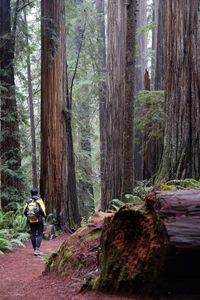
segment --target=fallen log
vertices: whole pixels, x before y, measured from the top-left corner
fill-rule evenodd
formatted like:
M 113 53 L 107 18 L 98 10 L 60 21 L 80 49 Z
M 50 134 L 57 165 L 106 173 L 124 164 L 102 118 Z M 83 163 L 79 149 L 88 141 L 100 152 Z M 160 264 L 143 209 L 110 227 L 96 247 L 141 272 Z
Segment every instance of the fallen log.
M 200 294 L 200 286 L 199 282 L 200 276 L 200 190 L 185 190 L 174 192 L 153 192 L 147 195 L 143 203 L 136 205 L 127 205 L 120 209 L 113 217 L 106 220 L 104 226 L 101 237 L 99 258 L 100 270 L 100 276 L 97 283 L 98 288 L 104 291 L 123 292 L 132 292 L 160 294 L 161 293 L 188 293 Z
M 89 223 L 85 224 L 81 227 L 75 232 L 66 239 L 57 251 L 50 256 L 47 262 L 46 267 L 46 272 L 52 271 L 64 275 L 76 276 L 83 279 L 84 283 L 86 280 L 91 281 L 96 275 L 98 271 L 97 261 L 98 255 L 98 250 L 100 242 L 100 237 L 105 217 L 112 217 L 112 213 L 97 212 L 90 218 Z

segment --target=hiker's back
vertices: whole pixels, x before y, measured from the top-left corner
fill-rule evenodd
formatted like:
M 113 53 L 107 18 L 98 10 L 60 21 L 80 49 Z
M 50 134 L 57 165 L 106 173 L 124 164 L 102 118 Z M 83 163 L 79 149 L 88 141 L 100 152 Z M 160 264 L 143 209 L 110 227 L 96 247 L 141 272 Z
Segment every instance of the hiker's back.
M 31 223 L 35 223 L 39 222 L 39 215 L 40 209 L 39 204 L 36 199 L 31 198 L 31 199 L 27 201 L 27 217 L 29 222 Z
M 31 199 L 27 201 L 24 210 L 24 214 L 26 215 L 29 222 L 32 223 L 42 222 L 44 217 L 46 217 L 46 213 L 44 203 L 42 199 L 37 196 L 33 195 Z
M 35 188 L 31 190 L 31 199 L 26 202 L 24 209 L 24 213 L 27 218 L 29 222 L 31 233 L 31 240 L 34 251 L 34 255 L 38 256 L 39 254 L 40 256 L 40 247 L 43 235 L 44 223 L 44 219 L 46 216 L 46 212 L 44 203 L 42 199 L 38 197 L 38 192 Z

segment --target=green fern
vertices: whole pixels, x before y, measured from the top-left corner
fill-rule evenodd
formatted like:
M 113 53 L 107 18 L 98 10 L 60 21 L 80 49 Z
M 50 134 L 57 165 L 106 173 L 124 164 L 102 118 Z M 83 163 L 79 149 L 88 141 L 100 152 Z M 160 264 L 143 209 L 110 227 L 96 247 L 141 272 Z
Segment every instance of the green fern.
M 148 193 L 152 191 L 153 189 L 153 187 L 152 186 L 148 186 L 147 187 L 148 183 L 145 179 L 144 181 L 137 181 L 135 188 L 133 190 L 133 195 L 137 196 L 141 199 L 143 199 L 146 195 Z
M 12 249 L 12 245 L 10 241 L 3 238 L 0 238 L 0 251 L 4 252 L 4 251 L 8 250 L 11 251 Z
M 31 234 L 24 232 L 22 233 L 18 233 L 17 238 L 19 240 L 22 242 L 26 242 L 28 239 L 29 241 L 30 235 Z
M 19 232 L 22 231 L 22 233 L 25 229 L 27 225 L 27 220 L 25 216 L 20 215 L 16 215 L 16 216 L 13 222 L 13 228 L 15 228 L 17 232 L 18 230 Z
M 123 206 L 126 204 L 122 201 L 118 199 L 112 199 L 110 205 L 111 208 L 117 211 Z
M 7 212 L 3 215 L 3 219 L 0 225 L 0 229 L 5 228 L 11 228 L 13 227 L 13 223 L 15 218 L 15 213 L 13 211 L 9 211 Z
M 20 246 L 25 247 L 23 243 L 21 243 L 23 242 L 18 239 L 13 239 L 11 240 L 10 241 L 11 245 L 14 246 Z
M 12 238 L 12 234 L 11 234 L 9 229 L 1 229 L 0 232 L 0 238 L 7 239 L 11 239 Z
M 139 196 L 130 194 L 127 194 L 124 196 L 125 200 L 124 198 L 125 203 L 136 203 L 141 201 L 141 198 Z
M 29 239 L 30 235 L 26 232 L 24 232 L 26 228 L 27 224 L 27 220 L 25 216 L 23 214 L 23 210 L 22 205 L 18 204 L 16 206 L 16 211 L 9 211 L 5 213 L 1 210 L 0 211 L 0 251 L 3 252 L 7 250 L 11 251 L 13 245 L 18 246 L 23 246 L 23 243 Z

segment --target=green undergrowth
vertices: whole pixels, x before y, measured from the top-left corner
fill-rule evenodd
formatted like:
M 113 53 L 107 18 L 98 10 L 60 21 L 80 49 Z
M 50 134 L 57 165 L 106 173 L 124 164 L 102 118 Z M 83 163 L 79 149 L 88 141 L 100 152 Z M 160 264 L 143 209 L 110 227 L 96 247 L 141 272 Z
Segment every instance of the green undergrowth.
M 117 199 L 119 198 L 112 199 L 110 204 L 110 208 L 116 211 L 117 211 L 122 207 L 127 204 L 139 204 L 145 197 L 148 193 L 154 190 L 154 186 L 148 186 L 148 182 L 144 180 L 145 181 L 138 181 L 134 189 L 132 194 L 125 194 L 124 198 L 122 199 Z M 178 190 L 195 189 L 200 189 L 200 181 L 196 180 L 192 178 L 186 178 L 188 179 L 176 180 L 170 180 L 164 183 L 160 184 L 161 185 L 156 188 L 161 190 L 162 191 L 174 191 Z
M 148 183 L 145 181 L 139 181 L 137 182 L 132 194 L 125 194 L 123 198 L 124 199 L 112 199 L 110 204 L 110 208 L 116 211 L 117 211 L 123 206 L 127 204 L 138 204 L 142 202 L 147 193 L 152 192 L 153 188 L 152 186 L 148 186 Z
M 176 180 L 170 180 L 166 183 L 162 184 L 161 185 L 162 190 L 179 190 L 196 189 L 200 189 L 200 181 L 196 180 L 192 178 L 186 178 L 188 179 Z
M 0 255 L 1 255 L 6 251 L 11 251 L 14 245 L 15 246 L 21 246 L 25 245 L 23 243 L 29 239 L 30 235 L 26 233 L 27 221 L 26 217 L 23 214 L 23 208 L 22 206 L 18 204 L 18 208 L 14 211 L 2 212 L 4 211 L 0 210 Z

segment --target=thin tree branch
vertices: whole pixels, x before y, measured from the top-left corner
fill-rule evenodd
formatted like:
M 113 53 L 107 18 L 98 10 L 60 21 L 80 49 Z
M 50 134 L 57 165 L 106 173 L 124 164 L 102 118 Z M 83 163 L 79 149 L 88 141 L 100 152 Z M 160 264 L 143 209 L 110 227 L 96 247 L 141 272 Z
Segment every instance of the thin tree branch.
M 29 2 L 23 5 L 22 7 L 18 8 L 17 12 L 20 12 L 21 11 L 28 6 L 34 3 L 34 1 L 30 1 L 32 2 Z
M 86 18 L 85 21 L 83 29 L 81 33 L 81 38 L 80 45 L 78 51 L 77 58 L 75 66 L 74 73 L 72 77 L 70 88 L 70 95 L 69 93 L 70 101 L 70 108 L 71 106 L 72 96 L 73 86 L 74 82 L 78 67 L 80 55 L 82 48 L 85 35 L 86 25 Z

